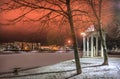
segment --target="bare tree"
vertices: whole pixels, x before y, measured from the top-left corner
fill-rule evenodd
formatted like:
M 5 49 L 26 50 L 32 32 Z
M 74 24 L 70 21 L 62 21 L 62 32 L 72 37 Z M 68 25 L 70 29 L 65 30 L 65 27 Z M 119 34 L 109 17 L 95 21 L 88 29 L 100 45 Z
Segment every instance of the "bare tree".
M 6 11 L 10 10 L 14 10 L 18 9 L 23 11 L 21 15 L 18 16 L 12 20 L 11 19 L 12 23 L 16 23 L 22 21 L 27 22 L 25 21 L 29 21 L 27 20 L 35 22 L 37 21 L 42 23 L 48 21 L 52 21 L 50 20 L 56 19 L 58 21 L 62 21 L 64 16 L 66 20 L 67 25 L 69 25 L 71 32 L 71 34 L 73 42 L 75 60 L 76 64 L 77 74 L 80 74 L 82 72 L 78 53 L 78 48 L 76 36 L 75 27 L 74 21 L 76 16 L 81 16 L 87 14 L 87 12 L 83 11 L 81 8 L 81 6 L 82 0 L 81 1 L 77 0 L 28 0 L 30 1 L 26 0 L 10 0 L 10 2 L 5 1 L 3 6 L 2 4 L 2 6 L 1 10 Z M 36 19 L 32 19 L 26 16 L 29 14 L 33 12 L 34 11 L 35 11 L 39 13 L 41 15 Z M 76 4 L 79 4 L 79 6 L 77 5 L 76 7 Z M 46 23 L 49 24 L 50 24 L 50 22 Z
M 92 15 L 93 15 L 92 18 L 94 17 L 94 20 L 92 20 L 93 24 L 94 24 L 96 29 L 99 33 L 101 41 L 103 47 L 104 59 L 103 65 L 108 65 L 108 58 L 106 46 L 106 42 L 103 36 L 104 30 L 102 24 L 103 24 L 102 19 L 102 5 L 103 7 L 102 3 L 103 5 L 103 0 L 87 0 L 87 2 L 91 9 Z

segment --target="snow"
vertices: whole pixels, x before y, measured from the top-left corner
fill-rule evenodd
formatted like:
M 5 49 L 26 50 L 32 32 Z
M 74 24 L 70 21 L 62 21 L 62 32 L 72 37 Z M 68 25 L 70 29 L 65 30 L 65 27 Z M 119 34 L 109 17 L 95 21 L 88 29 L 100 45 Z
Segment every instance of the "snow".
M 107 65 L 101 66 L 102 61 L 103 63 L 103 58 L 95 57 L 97 58 L 80 58 L 82 69 L 82 74 L 73 76 L 75 73 L 76 75 L 76 68 L 74 59 L 65 61 L 63 62 L 52 65 L 41 67 L 25 70 L 19 72 L 19 75 L 16 76 L 12 73 L 4 74 L 0 75 L 0 79 L 2 78 L 3 79 L 66 79 L 64 78 L 71 79 L 120 79 L 120 58 L 114 57 L 110 57 L 109 60 L 109 65 Z

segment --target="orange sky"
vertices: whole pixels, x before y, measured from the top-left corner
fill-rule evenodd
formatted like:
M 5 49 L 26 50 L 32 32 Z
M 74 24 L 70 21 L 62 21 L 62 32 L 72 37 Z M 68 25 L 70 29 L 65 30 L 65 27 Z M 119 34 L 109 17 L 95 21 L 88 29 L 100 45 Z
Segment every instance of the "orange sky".
M 17 23 L 13 25 L 8 25 L 6 26 L 0 25 L 0 41 L 9 41 L 9 39 L 14 41 L 15 40 L 21 41 L 34 40 L 41 40 L 41 37 L 45 37 L 45 34 L 46 36 L 48 31 L 46 29 L 45 32 L 42 32 L 42 35 L 40 31 L 39 33 L 39 29 L 41 29 L 40 25 L 41 27 L 41 25 L 39 21 L 37 22 L 25 22 L 27 17 L 28 18 L 31 19 L 35 19 L 35 20 L 39 18 L 42 15 L 44 15 L 50 11 L 43 12 L 45 11 L 41 10 L 37 11 L 39 10 L 35 11 L 30 12 L 28 15 L 27 14 L 23 20 L 24 22 L 21 22 Z M 19 10 L 15 10 L 3 12 L 0 13 L 0 23 L 7 23 L 9 19 L 10 20 L 11 20 L 18 17 L 20 14 L 24 13 L 30 9 L 23 10 L 17 9 Z M 54 24 L 54 22 L 52 23 L 51 21 L 51 24 L 49 28 L 51 28 L 51 30 L 55 30 L 53 29 L 57 27 L 59 30 L 58 24 Z M 62 26 L 62 30 L 65 36 L 65 31 L 67 36 L 67 31 L 69 31 L 69 28 L 67 27 L 63 28 Z M 109 20 L 109 18 L 105 17 L 104 18 L 107 23 L 107 20 Z M 79 26 L 80 26 L 80 23 L 74 25 Z M 0 0 L 1 2 L 3 1 L 1 0 Z M 55 16 L 54 13 L 53 16 Z M 109 9 L 108 12 L 110 11 Z M 44 40 L 47 38 L 43 39 Z M 55 25 L 52 25 L 53 24 Z

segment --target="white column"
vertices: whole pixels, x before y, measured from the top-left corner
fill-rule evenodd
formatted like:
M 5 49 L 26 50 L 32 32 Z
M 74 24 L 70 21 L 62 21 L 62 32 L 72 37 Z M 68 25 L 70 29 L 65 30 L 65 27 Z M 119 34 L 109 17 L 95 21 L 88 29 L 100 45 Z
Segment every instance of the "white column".
M 89 37 L 87 37 L 87 55 L 89 58 Z
M 96 36 L 96 56 L 98 56 L 98 36 Z
M 83 36 L 83 56 L 86 56 L 86 38 L 87 37 Z
M 86 50 L 86 39 L 84 35 L 83 37 L 83 56 L 85 56 Z
M 93 36 L 91 34 L 91 57 L 93 57 Z

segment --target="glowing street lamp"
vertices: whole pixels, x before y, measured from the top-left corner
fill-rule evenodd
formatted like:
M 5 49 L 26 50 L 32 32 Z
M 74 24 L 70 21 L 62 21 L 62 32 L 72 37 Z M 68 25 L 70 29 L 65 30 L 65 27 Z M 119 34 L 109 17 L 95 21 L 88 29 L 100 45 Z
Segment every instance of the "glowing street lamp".
M 83 37 L 86 36 L 86 33 L 82 32 L 81 34 Z
M 71 42 L 71 40 L 68 40 L 68 44 L 72 43 Z

